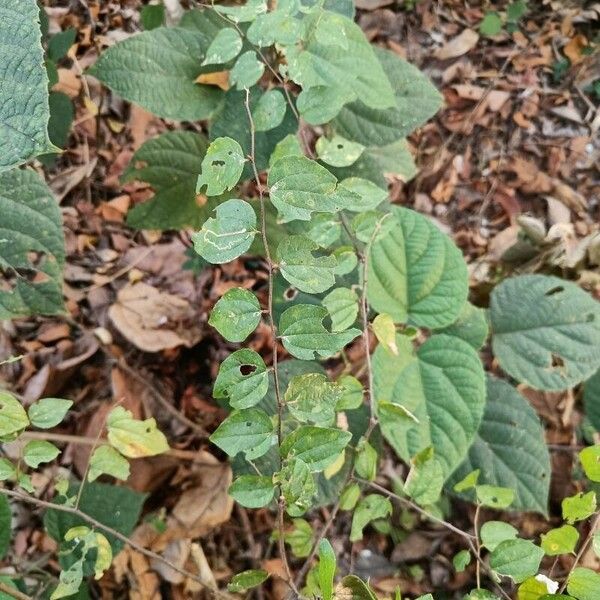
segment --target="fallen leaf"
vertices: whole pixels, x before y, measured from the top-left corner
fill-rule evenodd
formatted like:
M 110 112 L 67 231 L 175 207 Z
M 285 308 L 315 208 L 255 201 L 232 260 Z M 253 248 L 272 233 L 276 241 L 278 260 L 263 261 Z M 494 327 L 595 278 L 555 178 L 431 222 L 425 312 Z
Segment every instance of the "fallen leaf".
M 229 81 L 229 71 L 220 71 L 218 72 L 207 73 L 199 75 L 196 79 L 195 83 L 207 85 L 212 85 L 218 87 L 224 91 L 228 90 L 230 86 Z
M 444 60 L 461 56 L 465 54 L 470 50 L 475 47 L 479 39 L 478 33 L 471 29 L 466 28 L 460 34 L 435 51 L 434 56 L 440 60 Z
M 573 66 L 584 60 L 585 56 L 583 52 L 586 49 L 588 44 L 587 39 L 583 34 L 577 34 L 567 43 L 563 50 L 564 54 L 565 54 Z

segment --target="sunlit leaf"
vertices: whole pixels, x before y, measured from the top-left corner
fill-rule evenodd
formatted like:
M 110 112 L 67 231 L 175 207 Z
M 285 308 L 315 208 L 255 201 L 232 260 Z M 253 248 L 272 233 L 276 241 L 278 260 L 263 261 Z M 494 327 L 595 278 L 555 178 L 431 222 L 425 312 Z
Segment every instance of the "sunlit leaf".
M 129 458 L 135 458 L 151 456 L 167 452 L 169 448 L 168 443 L 164 435 L 158 428 L 154 418 L 140 420 L 133 418 L 132 413 L 121 406 L 116 406 L 109 414 L 106 422 L 109 443 L 122 454 Z

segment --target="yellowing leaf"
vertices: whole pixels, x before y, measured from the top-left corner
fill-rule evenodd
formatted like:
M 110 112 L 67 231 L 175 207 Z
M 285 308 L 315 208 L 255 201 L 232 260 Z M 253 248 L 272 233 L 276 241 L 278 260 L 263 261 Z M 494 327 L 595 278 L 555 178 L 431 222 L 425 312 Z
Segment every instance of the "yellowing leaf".
M 218 87 L 224 91 L 226 91 L 230 88 L 229 77 L 229 71 L 217 71 L 219 72 L 204 73 L 200 75 L 195 79 L 195 83 L 214 86 Z
M 398 347 L 396 343 L 396 330 L 393 319 L 388 313 L 381 313 L 374 318 L 372 325 L 373 331 L 379 342 L 395 355 L 398 355 Z
M 108 440 L 111 445 L 125 456 L 129 458 L 135 458 L 153 456 L 165 452 L 170 448 L 164 435 L 157 427 L 155 419 L 151 418 L 143 421 L 134 419 L 131 412 L 119 406 L 110 412 L 107 420 Z

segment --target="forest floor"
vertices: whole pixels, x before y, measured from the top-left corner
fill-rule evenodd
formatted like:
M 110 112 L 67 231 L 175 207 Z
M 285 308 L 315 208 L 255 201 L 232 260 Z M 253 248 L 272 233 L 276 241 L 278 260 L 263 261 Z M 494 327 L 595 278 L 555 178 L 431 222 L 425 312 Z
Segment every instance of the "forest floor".
M 266 509 L 249 511 L 233 506 L 226 492 L 232 477 L 229 465 L 207 439 L 226 414 L 211 398 L 211 386 L 229 347 L 207 323 L 207 313 L 221 294 L 232 286 L 257 287 L 267 276 L 260 264 L 239 259 L 228 265 L 195 270 L 186 267 L 189 232 L 134 231 L 124 224 L 128 209 L 151 196 L 152 189 L 138 182 L 121 184 L 120 177 L 136 149 L 148 138 L 183 125 L 161 120 L 111 94 L 93 78 L 83 75 L 102 49 L 140 30 L 139 1 L 45 1 L 51 33 L 75 28 L 76 40 L 59 66 L 56 88 L 72 98 L 76 113 L 65 152 L 44 173 L 62 208 L 67 254 L 64 285 L 69 318 L 30 318 L 1 323 L 0 357 L 22 356 L 21 360 L 0 368 L 0 382 L 19 393 L 27 404 L 48 395 L 73 399 L 75 409 L 60 434 L 94 439 L 115 400 L 139 417 L 155 416 L 174 450 L 168 455 L 133 461 L 129 486 L 148 495 L 145 514 L 177 516 L 182 526 L 172 533 L 168 548 L 171 560 L 182 565 L 193 555 L 206 577 L 223 586 L 232 574 L 259 564 L 275 575 L 282 570 L 271 535 L 274 516 Z M 394 181 L 389 184 L 393 201 L 431 216 L 461 246 L 469 264 L 472 302 L 485 307 L 492 284 L 506 271 L 555 273 L 577 282 L 600 298 L 600 2 L 530 1 L 518 20 L 491 37 L 480 32 L 480 23 L 491 7 L 485 2 L 454 0 L 358 0 L 358 22 L 372 41 L 390 49 L 424 70 L 444 95 L 445 108 L 409 140 L 420 172 L 411 182 Z M 345 544 L 350 519 L 341 515 L 330 533 L 342 560 L 359 574 L 369 575 L 376 591 L 390 594 L 397 584 L 410 595 L 433 589 L 460 590 L 473 572 L 455 573 L 450 559 L 460 548 L 460 539 L 427 523 L 405 523 L 404 534 L 395 540 L 370 530 L 360 543 Z M 581 417 L 578 399 L 573 393 L 543 393 L 521 388 L 544 422 L 553 460 L 551 510 L 574 489 L 570 475 Z M 152 570 L 146 557 L 128 547 L 96 588 L 99 598 L 193 598 L 189 583 L 167 569 Z M 44 563 L 55 543 L 45 534 L 34 508 L 20 508 L 13 558 L 56 570 L 57 565 Z M 60 469 L 84 476 L 90 446 L 67 438 Z M 507 514 L 500 518 L 517 523 L 525 535 L 538 533 L 546 521 L 536 514 Z M 150 529 L 146 521 L 133 534 L 141 545 L 162 551 Z M 270 340 L 266 325 L 252 338 L 252 347 L 268 357 Z M 473 508 L 456 502 L 453 519 L 468 528 L 473 520 Z M 263 596 L 275 600 L 285 596 L 276 576 Z M 131 287 L 137 281 L 148 285 L 146 301 L 132 297 Z M 328 518 L 326 507 L 310 514 L 308 520 L 318 526 Z M 351 361 L 360 366 L 362 349 L 350 348 Z M 39 485 L 49 482 L 55 473 L 41 471 Z M 583 563 L 597 569 L 599 561 L 590 554 Z M 394 460 L 390 455 L 382 472 L 394 472 Z M 496 2 L 493 9 L 503 12 L 507 3 Z M 292 569 L 301 567 L 302 559 L 292 561 Z

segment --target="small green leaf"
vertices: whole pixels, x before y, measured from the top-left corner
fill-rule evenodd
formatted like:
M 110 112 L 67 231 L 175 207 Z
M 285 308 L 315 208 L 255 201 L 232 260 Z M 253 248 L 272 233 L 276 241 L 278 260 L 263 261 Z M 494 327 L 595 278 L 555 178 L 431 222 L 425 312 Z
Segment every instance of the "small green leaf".
M 541 546 L 547 556 L 556 556 L 573 552 L 579 539 L 579 534 L 576 528 L 570 525 L 564 525 L 558 528 L 553 529 L 541 535 Z
M 292 377 L 284 396 L 285 405 L 294 418 L 302 422 L 309 422 L 320 425 L 331 425 L 334 420 L 336 406 L 342 395 L 343 391 L 340 385 L 331 381 L 322 373 L 307 373 Z
M 350 375 L 344 375 L 338 380 L 338 384 L 343 388 L 342 394 L 335 407 L 336 411 L 341 411 L 357 409 L 363 404 L 364 396 L 364 390 L 362 385 L 358 379 Z
M 363 538 L 363 529 L 372 521 L 385 518 L 392 513 L 392 506 L 390 500 L 383 496 L 376 494 L 370 494 L 361 499 L 356 508 L 353 515 L 350 537 L 350 541 L 355 542 Z
M 265 396 L 269 387 L 268 372 L 262 357 L 252 349 L 243 348 L 232 353 L 221 363 L 217 377 L 214 384 L 213 392 L 214 398 L 228 398 L 231 406 L 237 409 L 248 408 L 257 404 Z
M 228 137 L 219 137 L 212 141 L 202 162 L 201 173 L 198 177 L 195 192 L 199 192 L 206 184 L 206 195 L 211 196 L 219 195 L 224 192 L 232 189 L 239 181 L 245 164 L 245 160 L 242 149 L 238 142 Z
M 459 493 L 472 489 L 477 485 L 480 473 L 480 469 L 475 469 L 467 474 L 462 480 L 453 485 L 453 490 Z
M 455 571 L 458 573 L 464 572 L 464 571 L 471 561 L 471 553 L 467 550 L 462 550 L 454 556 L 452 560 Z
M 55 34 L 49 39 L 47 50 L 47 57 L 51 60 L 56 63 L 66 56 L 67 52 L 74 43 L 77 35 L 77 31 L 74 27 Z
M 280 448 L 281 458 L 297 458 L 306 463 L 312 472 L 318 472 L 323 470 L 334 462 L 350 441 L 352 433 L 333 428 L 324 428 L 305 425 L 295 430 L 285 438 Z
M 398 355 L 398 347 L 396 343 L 396 328 L 392 316 L 386 313 L 380 313 L 375 318 L 372 323 L 373 332 L 380 344 L 381 344 L 394 355 Z
M 313 540 L 313 531 L 309 523 L 303 519 L 296 518 L 298 519 L 293 519 L 293 530 L 284 532 L 284 540 L 289 544 L 293 554 L 299 558 L 307 557 L 311 551 Z
M 355 323 L 358 313 L 358 297 L 352 289 L 340 287 L 333 290 L 322 300 L 322 304 L 327 310 L 331 318 L 332 326 L 331 328 L 333 332 L 337 332 L 344 331 Z
M 348 589 L 352 592 L 351 600 L 378 600 L 378 598 L 369 585 L 356 576 L 354 575 L 350 575 L 343 578 L 342 583 L 343 587 Z
M 298 304 L 287 309 L 281 316 L 279 325 L 279 332 L 283 344 L 287 351 L 297 358 L 304 360 L 311 360 L 315 357 L 315 353 L 323 357 L 329 357 L 339 351 L 346 345 L 361 334 L 360 330 L 352 328 L 342 332 L 329 332 L 323 325 L 323 321 L 328 315 L 328 311 L 323 307 L 305 304 Z
M 548 590 L 546 583 L 535 578 L 534 576 L 525 580 L 518 588 L 518 600 L 540 600 L 540 598 L 547 594 Z
M 279 89 L 272 89 L 264 93 L 260 98 L 258 102 L 252 111 L 252 115 L 254 123 L 255 131 L 259 132 L 271 130 L 280 125 L 283 121 L 286 111 L 286 101 L 282 93 Z
M 16 471 L 15 467 L 11 461 L 5 458 L 0 458 L 0 481 L 13 480 L 16 475 Z
M 493 11 L 491 12 L 487 12 L 484 17 L 479 26 L 479 30 L 482 35 L 490 37 L 497 35 L 502 31 L 503 24 L 501 16 L 497 12 Z
M 272 168 L 275 163 L 282 158 L 287 157 L 298 157 L 303 156 L 303 151 L 298 138 L 297 134 L 289 134 L 276 144 L 276 145 L 269 159 L 269 167 Z
M 165 7 L 161 4 L 157 4 L 153 5 L 146 5 L 141 8 L 140 13 L 141 22 L 144 30 L 149 31 L 157 28 L 163 25 L 165 21 Z
M 340 510 L 345 510 L 345 511 L 354 509 L 360 497 L 361 491 L 359 486 L 355 482 L 345 487 L 340 496 Z
M 55 459 L 60 454 L 60 450 L 53 444 L 45 440 L 32 440 L 26 444 L 23 450 L 23 461 L 29 466 L 36 469 L 40 464 L 49 462 Z
M 562 502 L 562 515 L 569 525 L 588 518 L 596 511 L 596 495 L 594 491 L 591 491 L 586 493 L 581 492 L 570 497 L 564 498 Z
M 204 61 L 202 63 L 203 66 L 208 65 L 223 64 L 228 62 L 237 56 L 242 48 L 243 43 L 239 34 L 235 29 L 227 27 L 220 30 L 211 42 L 208 47 Z
M 210 437 L 210 441 L 219 447 L 230 456 L 234 456 L 241 452 L 245 453 L 246 458 L 251 459 L 258 458 L 267 452 L 273 441 L 274 431 L 272 421 L 262 409 L 250 408 L 232 412 L 220 425 Z
M 502 541 L 490 555 L 490 567 L 498 574 L 510 577 L 517 583 L 521 583 L 528 578 L 537 574 L 542 559 L 544 555 L 544 551 L 529 540 L 518 539 Z
M 438 501 L 442 490 L 445 477 L 442 464 L 435 457 L 432 448 L 426 448 L 414 457 L 411 461 L 411 467 L 404 485 L 404 491 L 417 503 L 424 506 L 433 504 Z
M 297 11 L 286 11 L 282 6 L 277 6 L 276 10 L 263 14 L 257 16 L 248 29 L 247 34 L 248 40 L 252 43 L 260 47 L 264 47 L 271 46 L 275 44 L 287 45 L 294 44 L 300 36 L 302 28 L 300 20 L 296 19 L 290 12 L 294 13 Z M 296 8 L 298 4 L 290 4 Z
M 314 497 L 317 493 L 317 485 L 309 467 L 304 461 L 294 457 L 292 460 L 286 462 L 277 476 L 281 486 L 281 491 L 286 503 L 286 509 L 290 516 L 297 517 L 303 514 L 312 507 L 314 501 Z
M 73 403 L 72 401 L 63 399 L 53 398 L 43 398 L 30 406 L 28 410 L 29 420 L 33 426 L 42 429 L 49 429 L 59 424 L 64 418 Z
M 335 249 L 333 254 L 337 260 L 337 266 L 334 273 L 338 276 L 342 276 L 347 275 L 353 271 L 358 265 L 358 260 L 355 250 L 350 246 L 342 246 Z
M 200 231 L 191 235 L 195 251 L 206 260 L 213 264 L 220 264 L 232 261 L 249 250 L 256 234 L 256 215 L 249 203 L 239 199 L 229 199 L 215 208 L 216 217 L 211 217 L 205 222 Z
M 581 463 L 587 478 L 594 482 L 600 482 L 600 444 L 596 444 L 596 445 L 588 447 L 579 452 L 579 456 Z
M 265 570 L 248 570 L 237 574 L 232 578 L 227 587 L 229 592 L 243 592 L 247 590 L 258 586 L 265 582 L 268 579 L 269 575 Z
M 339 184 L 338 189 L 342 190 L 346 190 L 352 194 L 348 195 L 349 201 L 344 205 L 345 210 L 359 213 L 377 208 L 383 202 L 387 199 L 388 195 L 387 190 L 380 187 L 371 181 L 358 177 L 350 177 L 342 180 Z
M 371 481 L 375 479 L 377 471 L 378 455 L 376 450 L 366 439 L 362 438 L 359 442 L 356 449 L 356 456 L 354 466 L 356 472 L 359 477 Z
M 252 292 L 242 288 L 231 288 L 219 299 L 210 315 L 209 322 L 226 340 L 233 342 L 240 342 L 246 339 L 257 327 L 261 318 L 261 308 L 258 300 Z
M 124 481 L 128 479 L 130 472 L 130 466 L 128 460 L 121 455 L 112 447 L 108 445 L 102 445 L 95 449 L 90 459 L 88 477 L 88 481 L 93 482 L 101 475 L 106 474 Z
M 321 594 L 322 600 L 333 600 L 334 596 L 334 580 L 336 569 L 336 555 L 330 543 L 327 539 L 322 539 L 319 545 L 318 554 L 319 561 L 317 569 L 317 578 Z
M 254 475 L 242 475 L 235 480 L 229 488 L 228 493 L 237 502 L 241 505 L 248 508 L 259 508 L 269 505 L 273 499 L 275 491 L 272 479 L 270 477 Z
M 578 600 L 597 600 L 598 591 L 600 588 L 600 574 L 588 568 L 578 567 L 569 575 L 567 589 L 568 593 Z
M 0 390 L 0 439 L 3 441 L 9 441 L 16 438 L 19 433 L 29 425 L 29 420 L 23 407 L 19 401 L 10 393 Z
M 364 151 L 364 146 L 358 143 L 349 141 L 340 136 L 335 136 L 330 139 L 324 136 L 317 140 L 315 149 L 319 158 L 325 163 L 335 167 L 345 167 L 354 164 Z
M 265 68 L 264 63 L 259 59 L 254 51 L 250 50 L 242 54 L 237 60 L 230 73 L 229 79 L 231 84 L 236 86 L 238 90 L 252 87 L 261 78 Z
M 485 310 L 477 307 L 466 301 L 456 321 L 452 324 L 441 331 L 443 333 L 461 338 L 478 350 L 484 345 L 489 333 L 489 328 Z
M 161 454 L 169 450 L 169 446 L 165 436 L 158 428 L 154 418 L 140 420 L 133 418 L 132 413 L 121 406 L 116 406 L 108 415 L 106 424 L 108 432 L 108 441 L 115 449 L 128 458 L 146 457 Z
M 514 489 L 483 484 L 475 487 L 476 496 L 478 501 L 485 506 L 498 509 L 507 509 L 513 502 L 515 497 L 515 493 Z
M 494 551 L 499 544 L 508 540 L 515 540 L 518 536 L 519 531 L 510 524 L 500 521 L 488 521 L 481 526 L 480 535 L 482 545 L 490 551 Z
M 334 285 L 335 281 L 334 271 L 338 261 L 332 256 L 314 256 L 313 252 L 318 250 L 319 246 L 309 238 L 299 235 L 286 236 L 279 245 L 277 251 L 277 258 L 281 273 L 285 279 L 301 291 L 309 293 L 319 293 L 325 291 Z
M 264 0 L 248 0 L 248 2 L 243 5 L 230 6 L 218 5 L 214 5 L 214 10 L 225 15 L 233 21 L 237 23 L 254 21 L 257 16 L 267 12 L 267 2 Z

